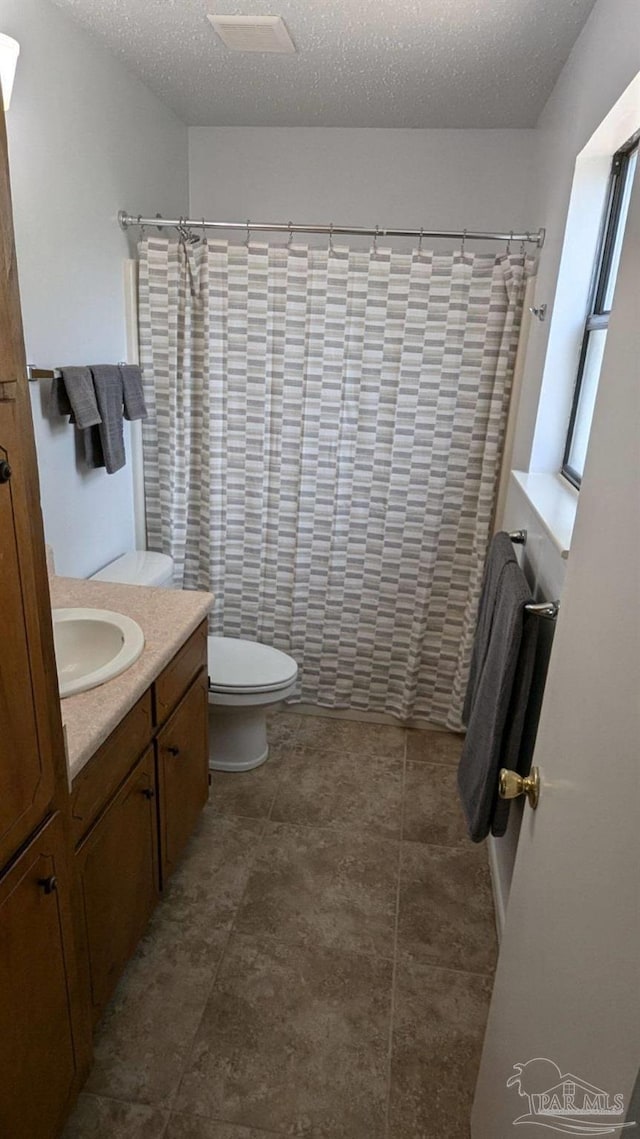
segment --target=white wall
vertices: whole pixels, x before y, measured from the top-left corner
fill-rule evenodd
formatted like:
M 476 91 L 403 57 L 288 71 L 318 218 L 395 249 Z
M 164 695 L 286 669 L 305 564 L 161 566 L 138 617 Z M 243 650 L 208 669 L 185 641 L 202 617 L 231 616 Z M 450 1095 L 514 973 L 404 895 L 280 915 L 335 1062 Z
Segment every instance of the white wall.
M 525 810 L 504 936 L 497 968 L 471 1123 L 472 1139 L 549 1134 L 536 1125 L 515 1132 L 513 1116 L 527 1110 L 514 1094 L 505 1092 L 505 1078 L 518 1058 L 546 1055 L 624 1098 L 627 1107 L 637 1078 L 640 1034 L 638 1011 L 640 916 L 638 897 L 640 830 L 638 826 L 638 771 L 640 639 L 640 534 L 635 524 L 640 508 L 640 334 L 638 278 L 640 259 L 640 181 L 636 181 L 628 216 L 627 233 L 593 421 L 593 445 L 587 457 L 563 599 L 549 675 L 549 696 L 542 713 L 536 759 L 541 768 L 541 797 L 538 811 Z M 622 1128 L 622 1115 L 614 1128 L 592 1127 L 592 1133 L 638 1134 Z M 629 1111 L 627 1122 L 639 1119 Z
M 592 211 L 590 224 L 576 217 L 573 228 L 579 231 L 571 253 L 571 267 L 564 262 L 561 289 L 557 288 L 576 159 L 640 69 L 640 41 L 637 4 L 626 0 L 598 0 L 563 70 L 539 121 L 534 144 L 535 170 L 530 189 L 537 219 L 548 231 L 539 266 L 536 287 L 536 303 L 548 302 L 552 318 L 543 324 L 533 320 L 530 328 L 515 432 L 512 465 L 515 469 L 549 472 L 559 471 L 578 359 L 569 341 L 580 342 L 583 318 L 575 311 L 581 297 L 585 308 L 601 201 L 597 186 L 582 185 L 582 196 L 591 195 Z M 507 529 L 526 528 L 529 532 L 526 567 L 541 599 L 561 598 L 566 564 L 519 485 L 512 478 L 502 524 Z M 489 841 L 499 921 L 504 917 L 516 852 L 521 813 L 517 807 L 513 812 L 506 837 Z M 594 159 L 601 175 L 600 188 L 605 186 L 611 160 Z M 635 127 L 640 127 L 640 103 Z
M 306 128 L 194 127 L 189 129 L 190 209 L 192 216 L 228 220 L 306 221 L 370 226 L 523 230 L 538 228 L 540 218 L 528 199 L 533 159 L 533 130 L 431 130 L 352 128 Z
M 187 129 L 134 76 L 47 0 L 0 0 L 0 29 L 20 41 L 21 49 L 11 107 L 7 117 L 16 240 L 28 362 L 44 368 L 74 363 L 113 362 L 126 358 L 123 267 L 130 245 L 115 221 L 119 207 L 145 213 L 186 213 L 187 204 Z M 88 574 L 134 544 L 131 462 L 116 475 L 87 470 L 76 458 L 75 432 L 64 419 L 48 419 L 44 405 L 48 382 L 31 385 L 46 537 L 54 549 L 57 572 L 79 576 Z
M 531 199 L 537 219 L 548 231 L 539 268 L 536 295 L 537 303 L 548 302 L 551 316 L 530 338 L 514 450 L 514 467 L 529 470 L 549 333 L 554 321 L 563 319 L 563 313 L 553 308 L 576 158 L 640 69 L 640 14 L 636 0 L 598 0 L 575 45 L 541 116 L 535 133 L 534 174 L 531 185 Z M 574 375 L 545 374 L 545 389 L 540 409 L 544 417 L 548 405 L 555 410 L 559 406 L 552 396 L 547 406 L 547 395 L 560 387 L 565 394 L 563 420 L 555 432 L 553 423 L 547 422 L 546 430 L 554 435 L 554 446 L 544 445 L 539 436 L 533 470 L 556 470 L 568 418 Z

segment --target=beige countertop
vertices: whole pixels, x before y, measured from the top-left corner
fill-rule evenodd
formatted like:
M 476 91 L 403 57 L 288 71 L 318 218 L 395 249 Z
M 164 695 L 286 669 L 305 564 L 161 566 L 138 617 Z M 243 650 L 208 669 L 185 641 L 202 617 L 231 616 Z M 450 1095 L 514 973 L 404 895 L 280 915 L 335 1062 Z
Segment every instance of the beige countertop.
M 128 670 L 106 683 L 84 693 L 68 697 L 61 701 L 62 718 L 66 731 L 70 783 L 169 662 L 180 647 L 208 614 L 214 601 L 211 593 L 128 585 L 52 576 L 50 580 L 51 601 L 54 608 L 83 606 L 117 611 L 136 620 L 144 632 L 145 646 L 140 657 Z

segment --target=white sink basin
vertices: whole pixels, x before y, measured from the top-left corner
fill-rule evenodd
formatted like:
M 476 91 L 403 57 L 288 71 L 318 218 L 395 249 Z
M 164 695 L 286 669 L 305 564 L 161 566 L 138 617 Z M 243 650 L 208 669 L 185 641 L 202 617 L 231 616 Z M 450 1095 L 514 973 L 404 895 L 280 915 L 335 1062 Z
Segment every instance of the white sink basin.
M 139 625 L 132 619 L 113 611 L 85 608 L 62 608 L 52 610 L 55 652 L 60 692 L 62 698 L 88 690 L 112 679 L 126 670 L 139 658 L 144 647 L 144 635 Z

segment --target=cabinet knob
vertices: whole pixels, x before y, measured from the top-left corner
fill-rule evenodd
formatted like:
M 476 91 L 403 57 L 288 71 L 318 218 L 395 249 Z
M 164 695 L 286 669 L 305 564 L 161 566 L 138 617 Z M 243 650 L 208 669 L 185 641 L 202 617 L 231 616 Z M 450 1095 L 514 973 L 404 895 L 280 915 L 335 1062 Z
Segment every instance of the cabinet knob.
M 4 484 L 10 480 L 12 474 L 12 470 L 10 465 L 7 460 L 3 459 L 0 462 L 0 484 Z
M 46 878 L 42 878 L 38 880 L 38 884 L 42 889 L 45 895 L 49 895 L 57 890 L 57 878 L 54 874 Z
M 155 791 L 151 788 L 147 787 L 142 790 L 142 793 L 147 800 L 152 800 L 155 796 Z
M 173 746 L 168 746 L 166 749 L 169 754 L 175 757 L 180 754 L 180 748 Z

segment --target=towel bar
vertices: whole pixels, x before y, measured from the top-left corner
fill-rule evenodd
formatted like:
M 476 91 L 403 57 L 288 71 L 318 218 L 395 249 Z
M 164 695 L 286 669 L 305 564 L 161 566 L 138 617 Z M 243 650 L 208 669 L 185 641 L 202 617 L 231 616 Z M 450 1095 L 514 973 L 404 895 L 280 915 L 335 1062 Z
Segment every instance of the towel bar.
M 35 382 L 44 379 L 52 379 L 59 378 L 61 374 L 59 369 L 44 369 L 38 368 L 32 365 L 27 365 L 26 371 L 27 373 L 27 379 L 31 382 Z
M 530 603 L 525 605 L 526 610 L 538 616 L 555 620 L 558 614 L 559 608 L 559 601 L 552 602 Z
M 539 616 L 551 619 L 556 619 L 559 608 L 559 602 L 530 603 L 524 606 L 527 611 Z M 507 533 L 508 537 L 513 544 L 525 545 L 527 540 L 527 529 L 521 529 Z
M 31 382 L 35 382 L 46 379 L 55 379 L 60 378 L 62 374 L 61 369 L 57 368 L 53 369 L 45 369 L 30 365 L 26 366 L 27 379 Z M 118 365 L 121 366 L 125 364 L 125 361 L 118 361 Z

